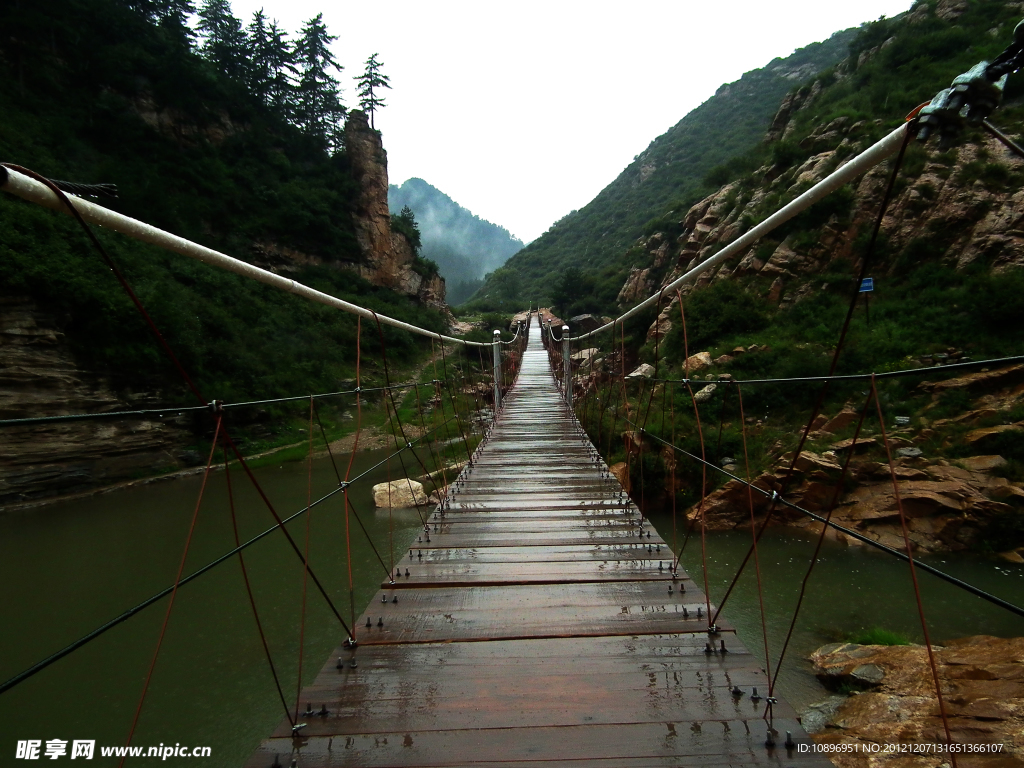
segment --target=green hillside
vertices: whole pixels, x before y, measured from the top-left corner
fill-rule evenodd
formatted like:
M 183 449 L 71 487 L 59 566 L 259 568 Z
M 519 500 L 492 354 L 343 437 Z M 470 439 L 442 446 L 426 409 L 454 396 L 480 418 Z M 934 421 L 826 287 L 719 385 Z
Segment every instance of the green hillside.
M 657 139 L 587 206 L 564 217 L 507 263 L 476 295 L 477 303 L 487 306 L 510 300 L 517 294 L 525 298 L 551 297 L 551 288 L 572 264 L 598 274 L 593 310 L 605 310 L 614 299 L 623 281 L 617 278 L 625 268 L 624 253 L 644 231 L 645 224 L 671 208 L 683 210 L 712 188 L 704 179 L 715 168 L 761 141 L 784 96 L 796 85 L 845 58 L 856 29 L 835 33 L 829 40 L 804 47 L 785 59 L 776 59 L 763 68 L 746 73 L 739 81 L 721 86 L 716 94 Z
M 264 19 L 234 20 L 226 3 L 204 3 L 199 38 L 187 24 L 189 4 L 167 0 L 57 0 L 46 4 L 19 2 L 0 4 L 0 159 L 29 167 L 51 178 L 118 184 L 120 198 L 100 203 L 242 259 L 254 259 L 260 247 L 291 249 L 312 257 L 288 274 L 324 291 L 419 324 L 441 328 L 440 317 L 405 298 L 372 286 L 338 266 L 361 259 L 349 210 L 356 190 L 339 136 L 345 109 L 337 100 L 337 70 L 313 45 L 329 33 L 313 18 L 293 40 Z M 107 232 L 100 235 L 201 388 L 218 398 L 255 397 L 330 390 L 354 372 L 355 319 Z M 58 318 L 82 367 L 110 375 L 119 387 L 159 389 L 176 380 L 120 288 L 70 219 L 0 195 L 0 260 L 4 265 L 3 294 L 30 297 Z M 396 357 L 414 348 L 409 335 L 389 330 L 386 335 Z M 166 396 L 184 396 L 177 383 Z

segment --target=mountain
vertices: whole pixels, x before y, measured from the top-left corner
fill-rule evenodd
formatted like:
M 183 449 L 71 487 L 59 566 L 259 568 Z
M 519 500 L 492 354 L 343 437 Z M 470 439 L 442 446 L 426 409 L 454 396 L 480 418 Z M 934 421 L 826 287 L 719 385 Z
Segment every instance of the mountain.
M 435 261 L 448 284 L 447 293 L 449 304 L 460 304 L 479 288 L 487 274 L 501 267 L 509 258 L 522 249 L 524 244 L 505 229 L 476 216 L 436 188 L 419 178 L 411 178 L 400 186 L 390 185 L 388 194 L 389 208 L 397 215 L 406 205 L 413 211 L 421 234 L 421 257 Z
M 1024 194 L 1024 160 L 979 127 L 966 126 L 947 150 L 936 140 L 908 143 L 903 154 L 864 173 L 734 256 L 664 295 L 660 305 L 636 314 L 618 334 L 593 336 L 585 343 L 600 351 L 583 358 L 578 398 L 603 396 L 641 362 L 660 380 L 686 375 L 703 388 L 691 398 L 688 385 L 663 389 L 675 402 L 670 425 L 651 417 L 646 432 L 700 456 L 702 443 L 694 409 L 718 428 L 708 459 L 714 464 L 749 454 L 756 486 L 782 492 L 813 512 L 829 513 L 832 487 L 843 493 L 832 519 L 876 541 L 896 542 L 891 525 L 897 514 L 893 482 L 914 519 L 911 541 L 921 551 L 980 549 L 998 553 L 1024 546 L 1024 390 L 1020 360 L 996 361 L 1024 354 Z M 628 274 L 620 284 L 619 307 L 633 306 L 696 267 L 905 121 L 906 115 L 979 61 L 992 61 L 1012 41 L 1021 6 L 1005 0 L 919 2 L 903 17 L 866 24 L 851 43 L 848 57 L 785 96 L 760 151 L 764 163 L 748 172 L 722 173 L 724 184 L 684 212 L 666 215 L 626 253 Z M 684 505 L 700 503 L 689 512 L 715 528 L 749 526 L 752 508 L 743 485 L 731 481 L 704 498 L 705 468 L 682 460 L 673 471 Z M 1024 120 L 1024 74 L 1012 74 L 992 122 L 1018 136 Z M 821 407 L 791 483 L 783 478 L 817 401 Z M 835 373 L 858 376 L 822 384 L 804 377 L 827 376 L 841 335 L 844 340 Z M 624 445 L 610 441 L 609 464 L 626 459 Z M 891 194 L 874 248 L 871 235 L 889 190 Z M 668 474 L 660 454 L 643 471 Z M 588 298 L 565 292 L 570 313 Z M 861 440 L 847 470 L 845 463 L 855 431 Z M 873 280 L 872 291 L 860 294 L 862 268 Z M 780 511 L 779 518 L 796 524 L 798 515 Z M 977 366 L 946 370 L 948 365 L 964 362 Z M 898 465 L 890 475 L 890 449 Z
M 328 143 L 293 121 L 291 108 L 273 108 L 255 95 L 247 78 L 231 77 L 200 48 L 180 19 L 152 15 L 170 5 L 109 0 L 55 0 L 50 4 L 0 3 L 0 158 L 60 180 L 117 183 L 119 197 L 98 199 L 102 205 L 289 277 L 332 295 L 418 325 L 444 332 L 443 284 L 432 265 L 417 259 L 405 238 L 390 231 L 380 137 L 360 112 L 351 112 L 343 146 L 337 135 Z M 0 193 L 0 329 L 0 389 L 0 418 L 126 410 L 160 404 L 192 404 L 192 398 L 117 281 L 71 218 Z M 97 233 L 198 388 L 212 400 L 249 400 L 336 390 L 356 372 L 357 318 L 98 228 Z M 206 428 L 187 418 L 173 424 L 158 419 L 119 423 L 107 434 L 76 421 L 42 436 L 31 427 L 5 430 L 10 448 L 0 459 L 0 503 L 82 488 L 197 462 L 193 429 Z M 384 333 L 391 362 L 410 365 L 424 352 L 408 333 L 389 328 Z M 272 443 L 277 425 L 245 424 L 235 434 Z M 288 410 L 272 405 L 252 422 L 269 422 Z M 363 380 L 384 375 L 363 365 Z
M 711 189 L 704 179 L 720 165 L 761 142 L 783 97 L 795 86 L 843 59 L 857 30 L 846 30 L 799 50 L 784 59 L 776 59 L 763 68 L 744 74 L 738 81 L 721 86 L 717 93 L 658 138 L 588 205 L 565 216 L 508 262 L 507 267 L 516 270 L 516 276 L 502 270 L 476 295 L 484 305 L 513 297 L 502 295 L 517 290 L 521 296 L 551 297 L 552 288 L 571 265 L 583 268 L 597 275 L 596 295 L 588 311 L 606 311 L 616 296 L 625 252 L 644 231 L 646 222 L 663 215 L 667 208 L 682 211 Z

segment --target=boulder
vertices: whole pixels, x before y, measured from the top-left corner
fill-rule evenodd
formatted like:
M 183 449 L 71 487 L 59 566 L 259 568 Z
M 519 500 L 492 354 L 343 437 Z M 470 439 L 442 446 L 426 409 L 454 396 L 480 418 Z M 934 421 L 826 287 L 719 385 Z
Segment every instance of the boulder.
M 976 391 L 986 391 L 1010 385 L 1024 380 L 1024 364 L 1019 364 L 992 371 L 984 371 L 967 374 L 963 376 L 938 382 L 923 381 L 918 385 L 918 389 L 936 394 L 949 390 L 966 388 Z
M 377 508 L 406 508 L 429 504 L 429 500 L 421 483 L 410 479 L 405 479 L 374 485 L 373 489 L 374 501 Z
M 700 371 L 711 366 L 713 362 L 709 352 L 704 351 L 691 356 L 685 360 L 682 367 L 685 375 L 692 374 Z
M 600 319 L 591 314 L 582 314 L 569 319 L 568 323 L 574 336 L 583 333 L 588 333 L 595 330 L 603 325 Z
M 631 488 L 630 480 L 628 472 L 628 468 L 625 462 L 619 462 L 609 467 L 609 472 L 616 478 L 627 494 L 630 492 Z
M 817 649 L 810 657 L 819 678 L 833 685 L 847 684 L 865 690 L 849 697 L 837 707 L 828 707 L 824 727 L 819 727 L 813 737 L 819 744 L 845 743 L 860 749 L 833 761 L 842 768 L 865 765 L 864 752 L 881 744 L 898 743 L 915 744 L 944 742 L 944 734 L 926 647 L 918 645 L 886 646 L 846 644 L 833 644 Z M 1001 754 L 979 759 L 978 764 L 1020 765 L 1021 757 L 1020 733 L 1024 730 L 1024 639 L 978 636 L 948 641 L 944 647 L 932 646 L 950 729 L 960 743 L 1002 745 Z M 950 765 L 947 757 L 908 762 L 898 754 L 880 754 L 870 759 L 870 766 Z
M 1005 432 L 1019 432 L 1024 431 L 1024 427 L 1018 424 L 1010 424 L 1008 425 L 1001 425 L 993 427 L 973 430 L 965 435 L 964 440 L 973 448 L 979 448 L 993 441 L 994 437 Z
M 584 362 L 588 360 L 599 352 L 599 348 L 588 348 L 586 349 L 579 350 L 571 354 L 571 360 L 578 362 Z
M 859 415 L 856 411 L 845 409 L 821 426 L 823 430 L 834 434 L 858 421 Z
M 630 378 L 634 379 L 641 378 L 649 378 L 654 375 L 655 370 L 654 366 L 644 363 L 628 374 L 626 378 Z
M 713 395 L 717 388 L 717 384 L 709 384 L 693 395 L 694 402 L 701 403 L 707 402 Z

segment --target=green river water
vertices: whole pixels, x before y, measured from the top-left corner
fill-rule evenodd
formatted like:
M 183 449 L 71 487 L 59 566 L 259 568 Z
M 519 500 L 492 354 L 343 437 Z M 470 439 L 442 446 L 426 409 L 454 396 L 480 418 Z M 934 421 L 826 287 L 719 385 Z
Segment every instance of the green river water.
M 0 675 L 5 680 L 173 582 L 201 481 L 197 475 L 0 516 L 0 614 L 3 618 Z M 283 717 L 235 557 L 180 590 L 133 744 L 211 746 L 213 757 L 204 765 L 238 766 Z M 13 765 L 18 739 L 95 739 L 98 757 L 89 765 L 117 764 L 99 759 L 98 746 L 124 744 L 165 612 L 166 598 L 0 697 L 0 765 Z M 880 625 L 919 638 L 921 634 L 906 565 L 876 552 L 830 544 L 817 568 L 778 689 L 798 709 L 824 696 L 804 659 L 812 649 L 844 632 Z M 283 537 L 277 532 L 246 550 L 246 561 L 261 617 L 288 700 L 295 702 L 303 567 Z M 760 549 L 771 656 L 776 658 L 814 541 L 790 530 L 772 529 Z M 1024 635 L 1024 621 L 924 574 L 920 576 L 934 641 L 972 634 Z M 310 562 L 345 619 L 350 620 L 342 506 L 336 499 L 313 511 Z M 390 562 L 389 539 L 399 560 L 417 535 L 419 519 L 415 510 L 377 511 L 371 503 L 370 485 L 402 475 L 395 460 L 354 487 L 350 495 L 386 562 Z M 186 574 L 234 547 L 223 472 L 212 475 L 186 567 Z M 928 562 L 1012 601 L 1024 602 L 1024 567 L 978 556 L 932 557 Z M 310 582 L 303 681 L 309 683 L 345 634 Z M 257 469 L 257 476 L 283 518 L 306 504 L 307 466 L 299 462 Z M 753 652 L 763 657 L 756 584 L 751 568 L 723 613 Z M 709 535 L 707 560 L 712 597 L 719 598 L 749 544 L 749 534 Z M 353 522 L 353 556 L 358 614 L 386 574 Z M 232 472 L 242 540 L 268 528 L 274 520 L 238 471 Z M 336 486 L 336 480 L 327 460 L 314 466 L 313 499 Z M 682 562 L 698 584 L 703 584 L 699 539 L 688 544 Z M 354 475 L 384 458 L 385 452 L 360 454 Z M 288 526 L 301 547 L 306 531 L 304 516 Z M 665 539 L 671 541 L 671 521 L 654 518 Z M 155 765 L 159 760 L 134 759 L 128 765 Z

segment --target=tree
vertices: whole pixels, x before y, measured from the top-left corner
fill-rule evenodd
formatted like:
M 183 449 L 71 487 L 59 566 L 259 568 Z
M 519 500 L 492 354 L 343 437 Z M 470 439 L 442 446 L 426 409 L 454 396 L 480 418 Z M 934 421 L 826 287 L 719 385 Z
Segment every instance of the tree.
M 221 72 L 233 79 L 244 81 L 247 64 L 247 38 L 240 21 L 233 16 L 229 0 L 205 0 L 197 13 L 200 18 L 198 29 L 204 36 L 202 52 Z
M 194 3 L 190 0 L 123 0 L 124 5 L 142 15 L 148 20 L 157 24 L 171 33 L 171 37 L 181 43 L 189 48 L 197 35 L 188 24 L 188 20 L 196 11 Z
M 418 255 L 421 247 L 421 234 L 412 209 L 406 204 L 399 214 L 392 214 L 391 221 L 393 230 L 402 234 L 406 237 L 413 249 L 414 253 Z
M 268 25 L 267 18 L 261 9 L 255 12 L 248 28 L 248 36 L 250 47 L 250 62 L 247 71 L 247 85 L 251 93 L 265 106 L 271 108 L 287 117 L 290 109 L 294 85 L 293 77 L 297 74 L 293 49 L 286 39 L 286 33 L 278 28 L 276 20 Z
M 522 286 L 521 274 L 513 267 L 506 265 L 499 268 L 489 275 L 489 283 L 493 286 L 495 299 L 502 305 L 519 300 Z
M 301 69 L 297 92 L 298 100 L 296 115 L 299 126 L 306 134 L 321 143 L 326 150 L 340 143 L 340 123 L 347 111 L 341 102 L 337 79 L 330 74 L 332 69 L 340 73 L 343 68 L 337 62 L 329 47 L 338 38 L 329 34 L 320 13 L 302 27 L 302 35 L 296 47 L 296 57 Z
M 371 127 L 375 129 L 374 116 L 376 109 L 386 106 L 384 98 L 379 95 L 379 91 L 384 88 L 390 89 L 389 77 L 381 73 L 382 62 L 377 61 L 378 54 L 374 53 L 366 60 L 366 68 L 362 76 L 355 80 L 359 88 L 360 108 L 369 114 Z

